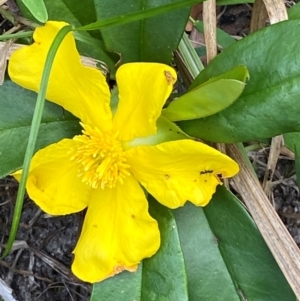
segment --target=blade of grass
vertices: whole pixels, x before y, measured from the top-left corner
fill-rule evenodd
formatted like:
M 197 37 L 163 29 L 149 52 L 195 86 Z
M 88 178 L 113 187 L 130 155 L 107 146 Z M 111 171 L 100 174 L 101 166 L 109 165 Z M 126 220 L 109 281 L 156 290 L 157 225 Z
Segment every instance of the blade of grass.
M 33 31 L 27 31 L 25 32 L 19 32 L 11 34 L 4 34 L 0 36 L 0 41 L 3 41 L 11 39 L 15 39 L 23 37 L 32 37 L 33 33 Z
M 152 8 L 146 9 L 142 11 L 137 11 L 123 15 L 95 22 L 88 25 L 76 28 L 73 30 L 89 30 L 104 29 L 110 27 L 118 26 L 143 19 L 157 16 L 157 15 L 165 13 L 179 9 L 185 7 L 190 6 L 196 3 L 200 2 L 196 0 L 186 0 L 179 2 L 175 3 L 171 3 Z
M 31 159 L 33 155 L 35 146 L 43 111 L 48 83 L 49 78 L 53 62 L 57 51 L 62 41 L 68 32 L 72 31 L 72 26 L 64 26 L 59 32 L 55 38 L 48 52 L 41 80 L 41 84 L 33 116 L 32 123 L 25 155 L 22 174 L 17 196 L 13 219 L 9 237 L 5 250 L 2 256 L 2 258 L 8 254 L 14 242 L 20 221 L 26 186 L 26 184 L 29 172 Z
M 194 48 L 191 44 L 187 34 L 184 33 L 182 38 L 178 46 L 178 49 L 184 61 L 186 67 L 192 76 L 194 80 L 200 72 L 204 69 L 204 67 L 199 57 Z

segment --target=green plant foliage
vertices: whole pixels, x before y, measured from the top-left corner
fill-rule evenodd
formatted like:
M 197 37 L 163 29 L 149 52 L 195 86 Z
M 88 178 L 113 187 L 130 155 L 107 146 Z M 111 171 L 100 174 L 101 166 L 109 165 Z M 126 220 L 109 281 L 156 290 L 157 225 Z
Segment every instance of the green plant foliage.
M 286 133 L 283 135 L 284 139 L 284 145 L 292 151 L 294 151 L 296 146 L 299 151 L 300 149 L 300 132 L 294 132 L 292 133 Z
M 125 271 L 118 275 L 112 278 L 108 278 L 108 279 L 94 285 L 93 286 L 92 295 L 89 301 L 107 301 L 114 300 L 119 301 L 136 300 L 136 301 L 140 300 L 141 293 L 142 287 L 142 265 L 141 263 L 138 269 L 135 273 L 132 273 Z
M 189 301 L 208 300 L 221 301 L 225 300 L 236 301 L 240 300 L 235 288 L 235 286 L 219 250 L 217 241 L 214 234 L 211 230 L 209 223 L 204 213 L 202 208 L 193 205 L 189 203 L 183 207 L 174 211 L 178 229 L 178 233 L 183 254 L 188 282 Z
M 0 116 L 0 177 L 3 177 L 21 167 L 23 162 L 28 140 L 36 98 L 36 94 L 27 90 L 21 88 L 10 81 L 6 80 L 0 90 L 0 107 L 1 105 Z M 37 150 L 66 137 L 72 137 L 80 132 L 81 128 L 78 121 L 75 117 L 58 106 L 52 103 L 46 102 L 36 147 Z
M 160 62 L 170 64 L 172 56 L 172 51 L 175 50 L 181 38 L 185 26 L 189 16 L 190 8 L 184 8 L 179 10 L 151 18 L 142 20 L 116 27 L 102 30 L 102 35 L 105 43 L 108 50 L 121 54 L 121 63 L 136 61 Z M 129 13 L 142 11 L 151 8 L 158 7 L 164 4 L 181 2 L 183 0 L 167 0 L 169 1 L 158 0 L 154 1 L 134 0 L 120 2 L 119 0 L 111 0 L 109 1 L 96 1 L 95 4 L 98 19 L 103 20 L 117 16 L 121 16 Z
M 220 252 L 236 287 L 237 292 L 242 300 L 280 301 L 297 300 L 264 241 L 252 219 L 246 210 L 235 196 L 223 187 L 219 186 L 211 202 L 203 209 L 212 231 L 217 241 Z
M 300 19 L 300 4 L 299 2 L 293 6 L 292 7 L 288 9 L 288 16 L 290 20 L 295 19 Z
M 295 301 L 296 299 L 249 214 L 234 196 L 224 188 L 220 186 L 209 205 L 203 209 L 188 203 L 182 209 L 170 210 L 160 205 L 150 197 L 150 214 L 158 221 L 162 239 L 162 244 L 158 253 L 151 258 L 143 261 L 136 274 L 125 272 L 103 282 L 94 285 L 91 301 L 113 300 L 124 301 L 131 300 L 142 301 L 159 301 L 188 300 L 193 301 L 206 300 L 221 301 L 228 300 L 232 301 L 247 300 L 274 301 Z
M 236 42 L 236 40 L 231 36 L 224 31 L 218 28 L 217 29 L 217 44 L 223 48 L 226 48 L 230 46 Z M 200 21 L 198 20 L 194 22 L 194 25 L 197 30 L 202 33 L 204 33 L 204 26 L 203 21 Z
M 190 120 L 209 116 L 223 110 L 233 103 L 241 94 L 243 90 L 247 79 L 249 75 L 246 67 L 242 66 L 239 66 L 235 68 L 198 86 L 193 85 L 191 90 L 180 97 L 171 102 L 169 106 L 164 110 L 162 114 L 171 121 Z
M 216 76 L 240 64 L 247 66 L 250 75 L 250 79 L 239 99 L 226 109 L 214 115 L 197 120 L 180 122 L 180 127 L 191 136 L 195 136 L 206 140 L 218 142 L 231 142 L 257 140 L 275 136 L 282 133 L 300 131 L 299 105 L 300 89 L 300 71 L 296 63 L 300 58 L 300 54 L 298 50 L 300 46 L 299 31 L 300 20 L 292 20 L 278 23 L 252 34 L 240 41 L 227 48 L 210 63 L 208 67 L 199 74 L 195 81 L 195 86 L 203 83 L 212 77 Z M 277 43 L 280 38 L 281 43 Z
M 31 13 L 39 22 L 44 23 L 48 20 L 48 15 L 46 7 L 43 0 L 20 0 L 28 9 Z

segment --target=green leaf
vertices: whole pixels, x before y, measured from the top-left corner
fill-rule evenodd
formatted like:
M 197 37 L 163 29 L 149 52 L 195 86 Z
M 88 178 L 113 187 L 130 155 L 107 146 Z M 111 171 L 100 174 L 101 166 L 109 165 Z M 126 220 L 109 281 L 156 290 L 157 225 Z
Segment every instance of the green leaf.
M 120 301 L 137 300 L 135 301 L 141 300 L 140 295 L 141 297 L 142 273 L 142 264 L 140 264 L 138 269 L 136 272 L 132 273 L 125 271 L 113 277 L 93 285 L 92 295 L 89 301 L 114 301 L 112 300 Z
M 172 57 L 172 51 L 175 50 L 180 40 L 188 19 L 190 7 L 182 8 L 190 5 L 196 1 L 169 0 L 165 1 L 161 0 L 154 1 L 134 0 L 120 2 L 119 0 L 110 0 L 108 1 L 97 1 L 95 5 L 98 17 L 102 23 L 107 23 L 106 20 L 115 20 L 115 23 L 111 22 L 109 25 L 138 20 L 138 21 L 113 28 L 103 29 L 101 32 L 107 49 L 121 54 L 121 63 L 136 61 L 148 61 L 165 63 L 170 64 Z M 165 13 L 157 16 L 158 13 Z M 173 9 L 175 11 L 169 12 Z M 140 19 L 148 17 L 143 20 Z
M 239 66 L 217 77 L 213 78 L 201 85 L 197 85 L 197 79 L 191 86 L 192 90 L 191 90 L 180 97 L 171 102 L 167 108 L 162 112 L 163 116 L 172 121 L 188 120 L 200 118 L 209 116 L 223 110 L 233 103 L 241 94 L 245 86 L 245 82 L 249 75 L 247 69 L 243 66 Z
M 9 80 L 6 80 L 0 89 L 0 142 L 0 178 L 22 167 L 26 147 L 28 140 L 36 98 L 36 94 L 20 87 L 16 85 Z M 63 110 L 63 108 L 46 101 L 43 115 L 36 146 L 36 150 L 58 141 L 66 137 L 72 137 L 80 132 L 81 128 L 77 119 L 69 113 Z
M 240 64 L 244 65 L 249 69 L 250 79 L 239 99 L 226 109 L 214 115 L 197 120 L 180 122 L 180 127 L 190 135 L 211 141 L 220 142 L 234 142 L 256 140 L 275 136 L 283 133 L 300 131 L 299 105 L 300 89 L 300 71 L 296 62 L 300 60 L 300 47 L 299 30 L 300 20 L 293 20 L 278 23 L 256 32 L 227 48 L 211 62 L 207 68 L 203 70 L 197 79 L 198 85 L 213 77 L 218 75 Z M 280 38 L 281 44 L 276 43 Z
M 299 2 L 297 3 L 293 6 L 287 10 L 289 19 L 291 20 L 294 19 L 300 19 L 300 4 Z
M 43 0 L 21 0 L 31 13 L 39 22 L 44 23 L 48 20 L 48 15 L 46 7 Z
M 191 301 L 204 300 L 250 300 L 275 301 L 288 300 L 295 301 L 296 299 L 293 293 L 253 221 L 245 209 L 234 196 L 223 187 L 219 186 L 209 205 L 203 208 L 187 204 L 182 208 L 175 210 L 175 215 L 177 223 L 181 245 L 185 260 L 189 289 L 189 296 Z
M 217 44 L 221 46 L 222 48 L 226 48 L 230 46 L 236 42 L 236 40 L 228 34 L 222 30 L 218 28 L 217 29 Z M 193 22 L 194 24 L 194 26 L 199 32 L 204 33 L 204 25 L 203 21 L 200 21 L 198 20 Z
M 184 258 L 188 284 L 189 296 L 190 301 L 206 300 L 221 301 L 227 300 L 236 301 L 240 300 L 236 291 L 235 286 L 232 280 L 218 248 L 217 242 L 202 209 L 187 202 L 183 208 L 174 210 L 179 234 L 180 242 Z
M 90 24 L 91 23 L 96 21 L 97 20 L 95 8 L 94 0 L 84 0 L 86 1 L 78 0 L 55 0 L 55 2 L 62 2 L 67 8 L 81 24 L 82 25 Z M 95 31 L 94 34 L 98 34 Z
M 170 103 L 170 104 L 162 113 L 165 117 L 172 121 L 188 120 L 200 118 L 212 115 L 223 110 L 234 102 L 239 97 L 243 90 L 245 85 L 243 82 L 227 79 L 222 79 L 211 83 L 202 85 L 187 93 Z
M 236 287 L 237 292 L 240 296 L 241 300 L 282 301 L 295 301 L 296 299 L 292 291 L 253 221 L 246 210 L 235 196 L 228 191 L 225 187 L 219 186 L 211 202 L 203 209 L 210 226 L 223 259 Z
M 296 146 L 299 151 L 300 149 L 300 132 L 295 132 L 291 133 L 286 133 L 283 135 L 284 139 L 284 145 L 288 148 L 293 152 L 294 152 Z
M 143 276 L 142 299 L 145 300 L 161 301 L 170 300 L 188 301 L 187 280 L 185 270 L 185 264 L 179 241 L 177 226 L 173 214 L 171 210 L 161 205 L 150 196 L 149 207 L 149 211 L 152 217 L 155 218 L 158 222 L 161 235 L 161 246 L 156 255 L 149 259 L 143 260 Z

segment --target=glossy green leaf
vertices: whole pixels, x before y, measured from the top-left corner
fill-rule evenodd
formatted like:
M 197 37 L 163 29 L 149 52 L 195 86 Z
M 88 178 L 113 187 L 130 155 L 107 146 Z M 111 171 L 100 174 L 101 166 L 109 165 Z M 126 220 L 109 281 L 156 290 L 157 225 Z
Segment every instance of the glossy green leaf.
M 39 22 L 44 23 L 48 20 L 48 15 L 46 7 L 44 3 L 44 0 L 21 0 L 31 13 Z
M 213 78 L 199 86 L 192 85 L 192 90 L 186 93 L 182 96 L 172 101 L 166 109 L 162 113 L 165 117 L 172 121 L 188 120 L 200 118 L 209 116 L 223 110 L 232 104 L 241 94 L 244 88 L 246 79 L 248 78 L 248 70 L 243 66 L 239 66 L 215 78 Z
M 170 64 L 172 57 L 172 51 L 175 50 L 180 40 L 188 19 L 190 8 L 186 7 L 154 17 L 141 20 L 112 28 L 104 29 L 101 31 L 105 43 L 108 50 L 121 54 L 121 63 L 136 61 L 148 61 L 165 63 Z M 172 3 L 182 6 L 185 2 L 181 0 L 166 0 L 168 1 L 158 0 L 154 1 L 134 0 L 120 2 L 119 0 L 111 0 L 107 1 L 98 1 L 95 3 L 98 19 L 105 21 L 106 19 L 121 16 L 125 19 L 127 14 L 137 14 L 138 17 L 141 17 L 141 13 L 148 10 L 155 12 L 154 8 L 158 8 L 163 5 L 168 5 Z M 193 1 L 187 2 L 186 0 L 187 5 L 191 5 Z M 172 7 L 168 6 L 169 11 Z
M 225 187 L 220 186 L 209 205 L 204 208 L 204 212 L 213 233 L 221 254 L 236 287 L 237 292 L 242 300 L 279 301 L 295 301 L 296 299 L 292 291 L 253 221 L 245 209 L 234 195 L 229 192 Z
M 161 246 L 158 252 L 151 258 L 143 261 L 143 277 L 142 300 L 149 300 L 158 301 L 173 300 L 188 301 L 187 282 L 185 268 L 185 264 L 179 241 L 177 226 L 173 214 L 171 210 L 161 205 L 150 196 L 149 207 L 149 211 L 152 217 L 156 219 L 158 222 L 161 235 Z
M 240 64 L 244 65 L 249 69 L 250 78 L 240 98 L 226 109 L 214 115 L 197 120 L 180 122 L 180 127 L 190 135 L 211 141 L 220 142 L 231 142 L 257 140 L 275 136 L 282 133 L 300 131 L 300 120 L 299 116 L 300 104 L 298 100 L 300 96 L 300 70 L 295 62 L 300 61 L 300 47 L 299 30 L 300 20 L 292 20 L 278 23 L 256 32 L 227 48 L 211 62 L 207 68 L 201 72 L 196 80 L 197 84 L 203 83 L 212 77 L 216 76 Z
M 190 301 L 208 300 L 221 301 L 227 300 L 236 301 L 240 300 L 236 291 L 234 283 L 229 273 L 218 248 L 218 244 L 211 230 L 202 208 L 201 208 L 188 203 L 182 208 L 174 210 L 179 234 L 180 242 L 184 258 L 188 284 L 189 298 Z
M 6 80 L 0 89 L 0 107 L 1 105 L 0 115 L 0 178 L 3 177 L 21 167 L 24 159 L 25 150 L 27 145 L 30 128 L 36 99 L 36 94 L 27 90 L 21 88 L 10 81 Z M 72 137 L 80 132 L 81 128 L 77 119 L 69 113 L 65 111 L 59 106 L 46 102 L 44 112 L 38 137 L 36 148 L 37 150 L 50 144 L 58 141 L 66 137 Z
M 209 78 L 207 81 L 203 82 L 200 81 L 200 75 L 197 77 L 195 79 L 189 88 L 190 91 L 201 85 L 207 84 L 221 80 L 226 79 L 233 79 L 238 81 L 245 82 L 250 78 L 249 73 L 247 67 L 243 65 L 239 65 L 234 67 L 228 71 L 225 72 L 213 77 Z
M 223 79 L 199 86 L 170 103 L 170 105 L 164 110 L 162 114 L 171 121 L 190 120 L 209 116 L 223 110 L 233 103 L 240 95 L 244 89 L 245 83 L 236 80 L 226 79 Z
M 93 285 L 92 295 L 89 301 L 105 301 L 116 300 L 120 301 L 135 300 L 137 301 L 140 300 L 142 287 L 142 268 L 143 270 L 142 264 L 140 264 L 138 270 L 133 273 L 125 271 L 111 278 L 106 279 L 102 282 Z
M 60 0 L 68 9 L 81 24 L 82 25 L 90 24 L 91 23 L 96 21 L 97 20 L 95 8 L 94 0 L 84 0 L 86 1 L 78 0 Z M 57 0 L 55 0 L 56 3 Z M 95 34 L 97 34 L 96 31 Z

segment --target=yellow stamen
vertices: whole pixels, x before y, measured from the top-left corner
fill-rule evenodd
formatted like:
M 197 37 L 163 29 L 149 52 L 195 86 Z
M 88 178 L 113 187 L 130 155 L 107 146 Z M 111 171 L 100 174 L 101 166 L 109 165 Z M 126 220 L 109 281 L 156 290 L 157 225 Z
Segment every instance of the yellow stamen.
M 128 170 L 129 166 L 126 162 L 123 149 L 122 150 L 121 142 L 117 139 L 118 133 L 104 132 L 106 133 L 101 132 L 98 128 L 93 128 L 87 125 L 81 123 L 83 130 L 83 135 L 75 136 L 73 139 L 80 143 L 79 144 L 76 149 L 71 149 L 71 159 L 81 164 L 78 172 L 78 176 L 81 177 L 82 181 L 94 188 L 98 188 L 99 186 L 103 189 L 107 187 L 111 188 L 115 186 L 117 182 L 123 183 L 123 179 L 130 174 Z

